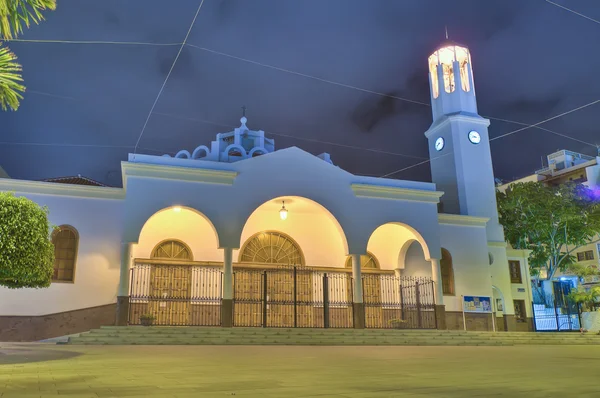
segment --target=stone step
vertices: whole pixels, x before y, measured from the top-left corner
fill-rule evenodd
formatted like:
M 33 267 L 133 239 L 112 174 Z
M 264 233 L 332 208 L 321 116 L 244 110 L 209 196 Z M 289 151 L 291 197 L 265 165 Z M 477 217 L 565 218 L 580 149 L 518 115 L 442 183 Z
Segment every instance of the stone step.
M 175 344 L 189 344 L 200 345 L 204 344 L 254 345 L 284 344 L 293 345 L 422 345 L 443 345 L 447 346 L 466 345 L 472 346 L 483 345 L 493 346 L 506 345 L 600 345 L 600 342 L 573 341 L 559 342 L 553 340 L 511 341 L 486 340 L 478 339 L 455 339 L 449 340 L 445 339 L 401 338 L 382 338 L 365 339 L 361 338 L 347 339 L 313 337 L 283 336 L 279 338 L 231 338 L 202 336 L 197 338 L 178 336 L 167 337 L 113 336 L 96 336 L 89 334 L 69 339 L 71 344 L 85 344 L 89 343 L 100 344 L 162 345 Z
M 396 339 L 405 338 L 409 339 L 422 338 L 429 338 L 424 336 L 415 336 L 399 334 L 395 335 L 340 335 L 328 335 L 318 334 L 312 335 L 308 333 L 304 333 L 272 335 L 268 334 L 263 335 L 259 334 L 248 335 L 238 334 L 200 333 L 156 333 L 152 334 L 148 333 L 144 334 L 124 333 L 100 333 L 92 332 L 88 335 L 98 338 L 158 338 L 162 339 L 179 338 L 209 338 L 232 339 L 245 339 L 264 340 L 282 338 L 288 339 L 297 338 L 309 338 L 332 339 L 351 340 L 364 339 Z M 576 342 L 587 342 L 600 344 L 600 339 L 588 339 L 584 337 L 576 339 L 566 339 L 553 338 L 549 339 L 542 336 L 518 337 L 462 336 L 451 336 L 440 338 L 438 335 L 437 339 L 450 341 L 461 340 L 494 341 L 519 342 L 528 342 L 537 341 L 563 343 Z
M 439 346 L 502 346 L 511 344 L 500 342 L 482 342 L 465 340 L 452 342 L 435 340 L 354 340 L 304 339 L 268 339 L 270 340 L 213 339 L 118 339 L 73 338 L 69 344 L 96 344 L 119 345 L 321 345 L 334 346 L 345 345 L 360 346 L 397 345 L 418 346 L 422 345 Z
M 567 334 L 579 334 L 579 332 L 537 332 L 505 332 L 479 331 L 447 330 L 425 329 L 382 329 L 368 328 L 364 329 L 344 328 L 278 328 L 274 327 L 270 328 L 256 327 L 235 327 L 231 328 L 215 327 L 177 326 L 160 326 L 156 325 L 151 327 L 137 326 L 125 326 L 121 327 L 115 326 L 103 326 L 97 330 L 141 331 L 154 331 L 165 330 L 188 331 L 192 330 L 201 331 L 219 331 L 242 332 L 278 333 L 282 332 L 307 331 L 329 333 L 341 332 L 360 333 L 395 333 L 399 332 L 408 333 L 431 334 L 455 334 L 478 335 L 503 335 L 507 334 L 514 335 L 527 335 L 536 334 L 550 336 L 559 336 Z M 586 335 L 595 335 L 589 333 Z
M 560 335 L 549 335 L 541 333 L 531 333 L 520 335 L 514 335 L 510 333 L 494 334 L 490 333 L 486 334 L 444 333 L 433 334 L 427 333 L 408 333 L 401 331 L 362 332 L 362 331 L 350 332 L 352 331 L 342 332 L 316 331 L 303 329 L 293 330 L 268 331 L 268 329 L 257 329 L 254 331 L 237 331 L 234 329 L 210 329 L 200 330 L 196 329 L 188 330 L 182 329 L 178 330 L 155 328 L 145 328 L 136 330 L 98 329 L 89 332 L 97 335 L 148 336 L 170 336 L 175 335 L 198 336 L 261 336 L 265 337 L 286 335 L 297 336 L 303 336 L 308 335 L 312 336 L 361 337 L 369 338 L 376 336 L 407 336 L 411 337 L 422 336 L 429 338 L 444 338 L 448 339 L 463 338 L 502 339 L 508 339 L 517 340 L 522 339 L 529 340 L 537 338 L 547 340 L 553 339 L 562 341 L 569 340 L 579 340 L 600 341 L 600 336 L 590 335 L 569 334 L 565 333 Z
M 125 327 L 103 326 L 97 331 L 112 330 L 118 330 L 121 332 L 133 332 L 137 333 L 144 332 L 153 332 L 175 331 L 183 333 L 195 332 L 196 331 L 208 332 L 212 331 L 222 333 L 252 333 L 269 334 L 267 333 L 279 334 L 283 332 L 288 333 L 292 333 L 302 331 L 309 331 L 312 333 L 349 333 L 354 334 L 358 333 L 363 334 L 374 333 L 372 334 L 397 333 L 437 335 L 443 336 L 448 335 L 462 335 L 503 336 L 507 335 L 516 336 L 521 336 L 542 335 L 550 337 L 580 336 L 579 332 L 540 332 L 536 333 L 532 332 L 482 332 L 460 331 L 451 331 L 419 329 L 356 329 L 348 328 L 344 329 L 340 328 L 321 329 L 309 328 L 263 328 L 259 327 L 247 328 L 193 327 L 184 327 L 154 326 L 150 327 L 132 326 Z M 592 334 L 587 333 L 583 336 L 600 339 L 600 335 Z
M 326 345 L 330 346 L 343 345 L 378 345 L 481 346 L 542 345 L 600 345 L 600 336 L 575 333 L 518 333 L 496 332 L 476 332 L 433 330 L 359 329 L 320 329 L 232 328 L 208 327 L 151 327 L 129 326 L 127 327 L 104 327 L 69 338 L 69 344 L 151 345 Z

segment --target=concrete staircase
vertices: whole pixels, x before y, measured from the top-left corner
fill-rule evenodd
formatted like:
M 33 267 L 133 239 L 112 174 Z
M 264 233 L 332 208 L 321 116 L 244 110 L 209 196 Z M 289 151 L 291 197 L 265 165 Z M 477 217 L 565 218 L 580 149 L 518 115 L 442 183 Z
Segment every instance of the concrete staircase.
M 282 345 L 369 346 L 385 345 L 428 346 L 502 346 L 525 345 L 600 345 L 600 335 L 572 333 L 534 333 L 476 332 L 433 330 L 314 329 L 236 328 L 202 327 L 151 327 L 131 326 L 125 327 L 107 326 L 74 336 L 69 337 L 67 344 L 78 345 Z

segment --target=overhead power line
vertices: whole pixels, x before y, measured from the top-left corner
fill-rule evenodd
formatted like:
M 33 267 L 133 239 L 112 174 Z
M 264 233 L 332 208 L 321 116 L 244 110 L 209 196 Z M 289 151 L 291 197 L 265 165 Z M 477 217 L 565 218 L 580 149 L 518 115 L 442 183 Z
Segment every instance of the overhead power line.
M 566 115 L 575 112 L 593 105 L 599 103 L 600 99 L 592 102 L 579 107 L 544 120 L 535 124 L 529 125 L 520 129 L 516 130 L 510 132 L 494 138 L 490 139 L 490 141 L 494 141 L 505 137 L 511 135 L 521 132 L 530 128 L 534 128 L 539 125 Z M 388 177 L 399 173 L 413 168 L 430 162 L 430 160 L 426 160 L 421 162 L 420 162 L 383 175 L 380 177 Z M 451 153 L 447 153 L 438 157 L 443 157 L 448 155 Z
M 196 12 L 184 39 L 174 60 L 163 83 L 153 104 L 150 110 L 142 128 L 134 148 L 134 155 L 135 155 L 141 139 L 144 133 L 151 116 L 165 87 L 168 80 L 172 72 L 192 30 L 194 26 L 200 11 L 204 3 L 204 0 L 201 1 Z
M 566 115 L 580 110 L 596 104 L 600 102 L 600 99 L 599 99 L 579 107 L 544 120 L 540 122 L 512 131 L 490 139 L 492 141 L 511 135 L 515 134 L 528 129 L 558 118 L 562 117 Z M 589 144 L 592 145 L 594 144 Z
M 405 154 L 377 149 L 350 145 L 310 138 L 300 137 L 296 135 L 288 134 L 269 130 L 268 135 L 279 136 L 301 141 L 317 143 L 328 145 L 335 146 L 364 151 L 396 156 L 418 159 L 426 159 L 425 157 Z M 209 120 L 180 116 L 167 113 L 154 112 L 154 114 L 173 118 L 192 121 L 230 128 L 236 128 L 237 126 L 209 121 Z
M 430 104 L 423 102 L 410 99 L 387 94 L 354 86 L 335 81 L 314 76 L 291 70 L 271 65 L 248 59 L 206 48 L 187 43 L 186 45 L 197 49 L 203 51 L 249 63 L 259 66 L 299 76 L 326 83 L 343 87 L 376 95 L 395 99 L 421 105 L 430 106 Z
M 554 2 L 549 0 L 546 0 L 546 2 L 555 6 L 561 8 L 574 14 L 579 16 L 596 23 L 596 24 L 600 24 L 600 21 L 583 14 L 576 11 Z M 599 0 L 594 0 L 597 1 Z
M 10 39 L 4 41 L 11 42 L 41 43 L 69 44 L 87 44 L 110 45 L 127 45 L 150 46 L 175 46 L 182 45 L 182 43 L 153 43 L 149 42 L 127 41 L 110 41 L 88 40 L 57 40 L 35 39 Z

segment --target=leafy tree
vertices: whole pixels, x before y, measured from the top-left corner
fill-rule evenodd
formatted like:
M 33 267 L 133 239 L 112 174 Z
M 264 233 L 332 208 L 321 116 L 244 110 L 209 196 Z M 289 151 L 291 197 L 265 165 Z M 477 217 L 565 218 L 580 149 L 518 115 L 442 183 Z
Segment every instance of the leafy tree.
M 583 185 L 565 184 L 555 187 L 545 185 L 539 182 L 514 183 L 504 192 L 497 192 L 500 221 L 504 227 L 506 238 L 513 248 L 532 250 L 529 259 L 532 276 L 540 276 L 540 270 L 547 269 L 547 279 L 551 279 L 558 270 L 564 271 L 576 261 L 573 254 L 579 247 L 600 241 L 598 237 L 600 230 L 600 203 L 597 193 Z
M 50 239 L 50 228 L 47 216 L 48 212 L 47 208 L 43 208 L 34 202 L 24 197 L 17 197 L 12 193 L 0 192 L 0 286 L 5 286 L 11 288 L 20 288 L 27 287 L 32 288 L 49 287 L 53 273 L 54 247 Z
M 32 22 L 38 24 L 43 18 L 42 11 L 56 9 L 56 0 L 0 0 L 0 40 L 10 40 L 15 38 L 23 32 L 23 27 L 29 27 Z M 25 92 L 25 87 L 22 83 L 23 79 L 21 75 L 22 67 L 16 62 L 17 58 L 7 47 L 0 47 L 0 105 L 4 111 L 8 109 L 14 110 L 18 109 L 20 101 L 23 97 L 21 93 Z
M 595 276 L 600 274 L 597 268 L 595 267 L 578 263 L 574 263 L 568 267 L 568 269 L 571 274 L 575 275 L 580 278 L 584 278 L 590 276 Z
M 569 299 L 576 303 L 581 304 L 583 311 L 594 311 L 597 306 L 598 308 L 598 301 L 600 298 L 600 287 L 596 286 L 588 289 L 581 287 L 577 288 L 576 290 L 572 290 L 569 294 Z

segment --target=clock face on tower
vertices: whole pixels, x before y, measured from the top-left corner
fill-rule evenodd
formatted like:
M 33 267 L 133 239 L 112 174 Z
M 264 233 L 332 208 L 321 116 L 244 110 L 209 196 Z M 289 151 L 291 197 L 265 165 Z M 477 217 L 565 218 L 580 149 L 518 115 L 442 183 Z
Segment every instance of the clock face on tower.
M 439 151 L 441 151 L 444 147 L 445 143 L 443 137 L 438 137 L 440 138 L 437 138 L 434 145 L 436 150 Z
M 481 139 L 480 134 L 476 131 L 472 131 L 468 133 L 468 138 L 471 143 L 476 144 L 480 143 Z

